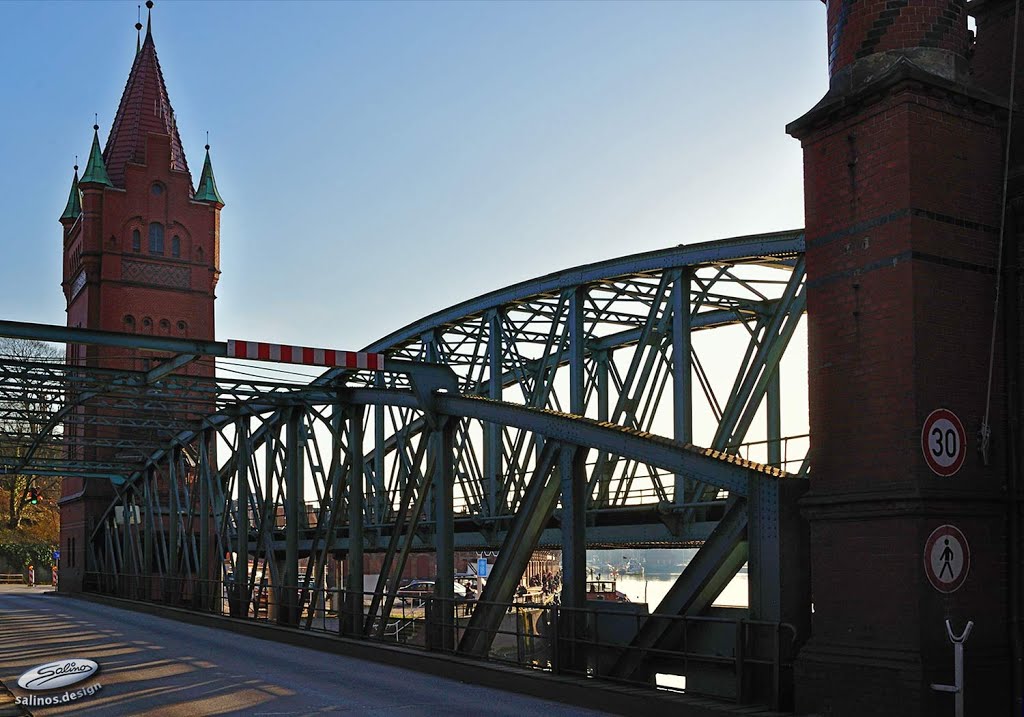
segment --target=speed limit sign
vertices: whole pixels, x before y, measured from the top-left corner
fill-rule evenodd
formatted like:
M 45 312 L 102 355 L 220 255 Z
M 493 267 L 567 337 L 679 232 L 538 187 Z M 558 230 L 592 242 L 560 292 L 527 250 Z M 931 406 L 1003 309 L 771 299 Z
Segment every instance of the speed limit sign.
M 929 468 L 938 475 L 945 477 L 951 476 L 958 472 L 964 463 L 966 452 L 966 433 L 962 424 L 956 415 L 947 409 L 936 409 L 929 414 L 924 423 L 921 436 L 922 451 Z

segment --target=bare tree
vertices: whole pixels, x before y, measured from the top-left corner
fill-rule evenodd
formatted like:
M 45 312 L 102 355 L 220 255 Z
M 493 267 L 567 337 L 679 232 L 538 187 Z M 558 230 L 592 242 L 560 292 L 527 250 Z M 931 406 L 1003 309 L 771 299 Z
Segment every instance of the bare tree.
M 51 436 L 43 436 L 42 431 L 59 407 L 64 389 L 56 371 L 52 371 L 47 367 L 64 364 L 63 352 L 52 345 L 22 339 L 0 339 L 0 460 L 0 525 L 11 530 L 34 527 L 33 533 L 45 533 L 35 537 L 56 539 L 56 504 L 60 490 L 60 479 L 56 477 L 21 474 L 12 472 L 19 458 L 24 456 L 38 438 L 41 442 L 36 451 L 37 456 L 58 455 L 63 448 L 58 444 L 60 428 Z

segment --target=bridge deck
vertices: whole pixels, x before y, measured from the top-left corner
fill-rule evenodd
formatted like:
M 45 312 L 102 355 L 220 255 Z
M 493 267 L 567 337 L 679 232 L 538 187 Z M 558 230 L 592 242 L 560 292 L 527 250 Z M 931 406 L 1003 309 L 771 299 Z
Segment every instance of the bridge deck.
M 4 683 L 19 695 L 29 694 L 15 685 L 23 671 L 53 659 L 76 657 L 95 660 L 102 666 L 98 676 L 66 689 L 99 683 L 104 687 L 96 695 L 65 706 L 43 708 L 45 714 L 156 715 L 363 714 L 368 715 L 437 714 L 530 716 L 637 714 L 695 717 L 796 717 L 757 706 L 741 706 L 722 701 L 637 687 L 600 685 L 581 678 L 550 677 L 543 680 L 515 668 L 421 654 L 418 659 L 444 663 L 444 668 L 405 661 L 397 654 L 363 659 L 349 655 L 336 637 L 305 633 L 292 640 L 297 631 L 172 610 L 164 618 L 153 614 L 163 608 L 124 601 L 129 610 L 105 603 L 107 598 L 76 599 L 42 594 L 43 588 L 0 588 L 0 697 Z M 14 707 L 0 699 L 0 716 Z M 579 704 L 597 705 L 610 712 L 587 709 Z M 564 703 L 542 699 L 550 694 Z M 62 694 L 64 689 L 36 694 Z M 263 630 L 268 639 L 252 636 Z
M 599 715 L 603 713 L 464 683 L 427 674 L 278 643 L 87 602 L 49 596 L 26 590 L 0 592 L 0 679 L 18 695 L 28 694 L 15 686 L 19 676 L 28 669 L 51 660 L 74 656 L 95 660 L 101 667 L 98 677 L 80 684 L 98 682 L 104 686 L 97 694 L 64 706 L 43 708 L 46 714 L 106 715 L 287 714 L 352 714 L 375 715 L 422 714 L 537 716 Z

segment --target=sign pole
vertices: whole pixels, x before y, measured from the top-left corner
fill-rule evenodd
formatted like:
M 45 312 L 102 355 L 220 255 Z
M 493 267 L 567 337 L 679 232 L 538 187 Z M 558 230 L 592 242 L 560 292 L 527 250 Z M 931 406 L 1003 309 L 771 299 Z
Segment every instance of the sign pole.
M 946 619 L 945 624 L 947 636 L 954 645 L 954 685 L 932 684 L 932 689 L 936 691 L 953 693 L 955 701 L 955 717 L 964 717 L 964 644 L 968 638 L 973 626 L 973 621 L 968 621 L 967 625 L 962 634 L 958 636 L 953 633 L 950 621 Z

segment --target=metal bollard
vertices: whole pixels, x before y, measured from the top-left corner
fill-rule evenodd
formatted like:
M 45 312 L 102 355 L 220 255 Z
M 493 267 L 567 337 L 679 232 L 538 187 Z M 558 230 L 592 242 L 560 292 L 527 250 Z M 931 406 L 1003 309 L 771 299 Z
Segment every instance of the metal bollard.
M 947 635 L 954 646 L 954 685 L 931 684 L 931 688 L 936 691 L 953 693 L 955 697 L 955 717 L 964 717 L 964 644 L 968 638 L 973 626 L 973 621 L 968 621 L 967 625 L 962 634 L 958 636 L 954 634 L 949 619 L 945 623 Z

